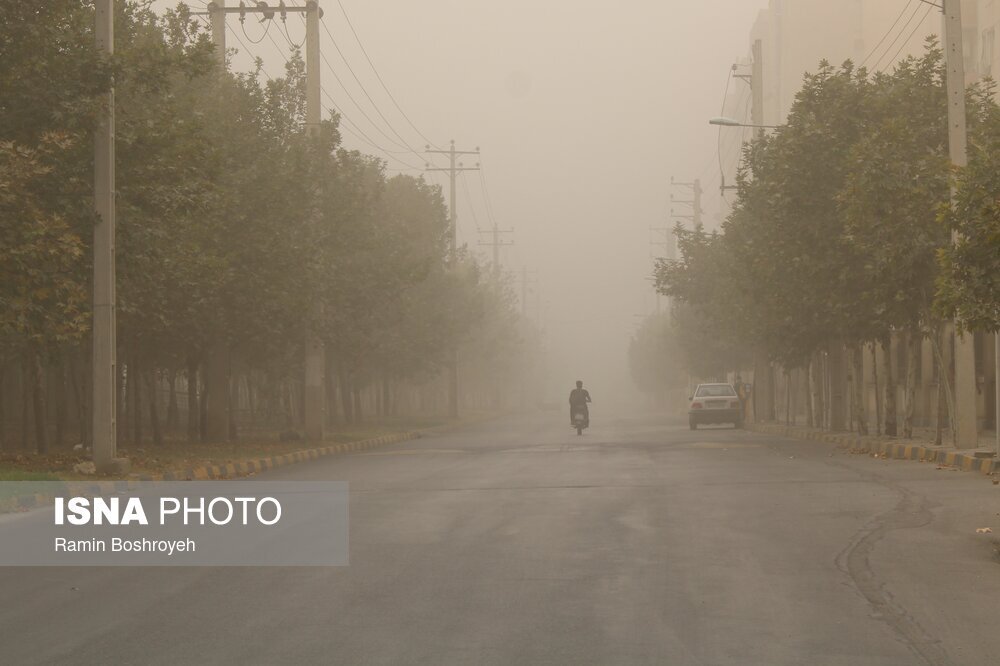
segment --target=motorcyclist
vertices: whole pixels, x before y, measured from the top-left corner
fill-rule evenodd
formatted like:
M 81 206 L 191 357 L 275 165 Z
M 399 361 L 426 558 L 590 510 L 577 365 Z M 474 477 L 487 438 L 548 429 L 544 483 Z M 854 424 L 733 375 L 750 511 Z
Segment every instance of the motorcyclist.
M 569 396 L 570 412 L 570 419 L 571 425 L 574 425 L 573 420 L 573 415 L 576 408 L 581 408 L 584 413 L 587 425 L 589 422 L 589 411 L 588 404 L 592 401 L 589 392 L 583 388 L 583 382 L 578 380 L 576 383 L 576 388 L 572 390 Z

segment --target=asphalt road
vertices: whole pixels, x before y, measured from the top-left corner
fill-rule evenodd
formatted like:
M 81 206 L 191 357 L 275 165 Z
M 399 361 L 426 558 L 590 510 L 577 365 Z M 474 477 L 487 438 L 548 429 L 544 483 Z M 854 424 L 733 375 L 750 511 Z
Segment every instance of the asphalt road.
M 987 525 L 1000 534 L 1000 489 L 981 475 L 935 469 L 933 465 L 846 455 L 829 446 L 711 427 L 694 432 L 653 417 L 610 419 L 595 411 L 593 427 L 579 438 L 563 422 L 563 410 L 516 420 L 494 421 L 383 448 L 289 467 L 260 476 L 268 479 L 347 480 L 351 488 L 351 564 L 340 568 L 0 568 L 0 664 L 627 664 L 994 665 L 1000 663 L 1000 566 L 993 538 L 974 531 Z

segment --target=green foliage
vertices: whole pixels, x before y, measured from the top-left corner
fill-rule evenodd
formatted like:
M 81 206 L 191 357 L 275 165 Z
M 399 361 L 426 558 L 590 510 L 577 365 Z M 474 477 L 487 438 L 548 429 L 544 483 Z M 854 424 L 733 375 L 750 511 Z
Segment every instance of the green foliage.
M 937 282 L 937 304 L 940 313 L 956 320 L 962 328 L 976 330 L 1000 330 L 1000 217 L 1000 109 L 990 101 L 990 88 L 973 96 L 977 113 L 972 117 L 974 130 L 970 136 L 968 166 L 957 174 L 954 209 L 944 209 L 942 218 L 956 235 L 956 242 L 938 250 L 941 269 Z
M 882 339 L 893 330 L 932 330 L 939 315 L 955 316 L 969 328 L 997 328 L 1000 256 L 997 203 L 1000 138 L 1000 115 L 988 88 L 975 86 L 968 96 L 971 138 L 970 166 L 959 174 L 955 209 L 950 211 L 946 100 L 942 54 L 932 38 L 923 56 L 905 59 L 889 74 L 870 74 L 847 63 L 836 69 L 823 62 L 816 74 L 807 74 L 784 126 L 746 146 L 739 179 L 739 197 L 717 238 L 698 232 L 679 233 L 680 261 L 659 263 L 657 288 L 688 306 L 704 331 L 711 330 L 732 344 L 766 351 L 770 359 L 788 368 L 803 365 L 811 355 L 831 343 L 857 343 Z M 684 350 L 691 364 L 698 362 L 697 348 Z M 943 218 L 960 239 L 953 247 Z
M 185 367 L 185 359 L 202 357 L 221 340 L 243 367 L 262 370 L 275 381 L 300 376 L 304 331 L 314 329 L 326 340 L 335 365 L 359 384 L 375 379 L 424 378 L 441 371 L 455 345 L 480 346 L 472 355 L 483 358 L 483 368 L 508 368 L 522 350 L 521 325 L 508 288 L 484 277 L 478 265 L 463 254 L 451 259 L 447 251 L 447 211 L 439 188 L 409 175 L 387 179 L 380 159 L 342 149 L 336 114 L 323 121 L 316 132 L 305 132 L 305 63 L 294 50 L 283 76 L 262 84 L 257 75 L 220 72 L 209 36 L 184 6 L 157 16 L 150 1 L 115 3 L 115 58 L 106 63 L 94 48 L 93 6 L 78 0 L 55 0 L 41 3 L 7 3 L 0 33 L 0 343 L 8 351 L 30 345 L 39 352 L 82 339 L 89 327 L 89 249 L 93 224 L 91 132 L 113 72 L 115 89 L 117 197 L 117 302 L 120 346 L 143 356 L 144 367 Z

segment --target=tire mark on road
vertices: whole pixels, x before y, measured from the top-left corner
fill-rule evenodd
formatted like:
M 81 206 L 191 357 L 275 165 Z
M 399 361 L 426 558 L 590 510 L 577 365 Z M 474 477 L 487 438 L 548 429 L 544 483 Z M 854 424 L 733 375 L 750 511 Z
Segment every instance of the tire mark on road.
M 897 602 L 873 569 L 870 558 L 878 542 L 894 530 L 919 528 L 931 524 L 933 517 L 926 499 L 907 489 L 874 474 L 865 473 L 846 465 L 831 461 L 833 465 L 854 471 L 867 479 L 889 489 L 898 495 L 900 499 L 894 508 L 875 517 L 836 558 L 836 566 L 848 576 L 859 593 L 868 601 L 874 612 L 874 616 L 887 624 L 922 662 L 931 666 L 949 666 L 953 663 L 939 640 L 930 635 L 906 609 Z

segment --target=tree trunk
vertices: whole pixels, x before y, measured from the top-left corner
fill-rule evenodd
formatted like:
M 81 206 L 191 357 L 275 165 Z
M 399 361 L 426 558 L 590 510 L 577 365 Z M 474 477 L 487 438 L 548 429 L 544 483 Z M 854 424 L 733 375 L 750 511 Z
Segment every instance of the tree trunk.
M 903 426 L 903 438 L 912 439 L 916 397 L 917 369 L 919 363 L 920 351 L 922 337 L 918 327 L 914 327 L 907 333 L 907 357 L 905 399 Z
M 353 421 L 355 424 L 359 424 L 363 423 L 362 389 L 356 383 L 353 388 L 354 400 L 354 412 Z
M 86 391 L 82 385 L 86 380 L 82 378 L 79 369 L 78 357 L 75 350 L 70 357 L 69 373 L 70 375 L 70 384 L 77 412 L 77 418 L 79 433 L 79 442 L 85 446 L 89 445 L 89 422 L 88 418 L 89 410 L 86 401 Z
M 0 452 L 4 451 L 6 447 L 6 415 L 4 405 L 6 370 L 6 365 L 0 358 Z
M 130 411 L 132 416 L 133 434 L 132 442 L 134 446 L 141 446 L 143 441 L 142 393 L 142 384 L 141 375 L 142 369 L 138 359 L 138 354 L 133 350 L 129 357 L 130 362 L 127 371 L 128 383 L 132 390 L 132 402 Z
M 198 437 L 201 442 L 207 442 L 207 422 L 208 400 L 207 391 L 204 386 L 204 378 L 206 374 L 204 363 L 199 365 L 199 373 L 202 378 L 202 385 L 198 394 Z
M 811 392 L 810 388 L 811 384 L 812 374 L 811 370 L 812 364 L 812 360 L 808 359 L 805 365 L 805 373 L 804 384 L 805 402 L 807 426 L 811 428 L 815 426 L 813 404 Z
M 188 442 L 192 444 L 200 440 L 200 415 L 198 381 L 198 361 L 196 355 L 190 354 L 186 357 L 187 387 L 187 436 Z
M 943 442 L 943 433 L 945 426 L 945 422 L 948 415 L 944 382 L 939 378 L 937 384 L 937 414 L 935 432 L 935 438 L 934 442 L 936 446 L 941 446 Z
M 879 378 L 878 368 L 876 343 L 872 342 L 870 347 L 871 351 L 874 392 L 876 414 L 875 419 L 876 435 L 882 436 L 882 401 Z
M 352 424 L 354 415 L 352 395 L 350 380 L 346 371 L 342 370 L 339 373 L 340 391 L 345 424 Z
M 163 443 L 163 435 L 159 415 L 157 401 L 155 369 L 151 368 L 145 374 L 149 395 L 148 400 L 149 406 L 150 422 L 152 433 L 154 446 L 158 447 L 162 447 Z
M 847 422 L 846 398 L 845 393 L 847 381 L 846 376 L 846 360 L 844 356 L 844 348 L 841 342 L 835 339 L 830 343 L 828 355 L 829 377 L 829 384 L 830 392 L 829 396 L 830 412 L 829 426 L 831 430 L 842 431 L 846 429 Z
M 209 441 L 216 442 L 224 442 L 228 440 L 230 435 L 230 352 L 227 341 L 222 336 L 217 336 L 212 345 L 205 359 L 205 392 L 207 396 L 206 427 L 206 435 Z
M 382 398 L 383 409 L 385 417 L 391 417 L 392 413 L 392 403 L 391 398 L 390 383 L 387 376 L 383 376 L 381 384 Z
M 55 381 L 53 398 L 55 403 L 55 432 L 53 442 L 56 448 L 61 447 L 64 442 L 68 410 L 68 393 L 66 385 L 66 365 L 63 352 L 59 350 L 57 354 L 52 374 Z
M 37 454 L 48 454 L 48 444 L 45 419 L 46 414 L 45 405 L 45 389 L 40 355 L 33 349 L 30 353 L 31 390 L 32 406 Z
M 882 340 L 883 354 L 883 372 L 885 383 L 884 401 L 885 403 L 885 426 L 884 431 L 887 436 L 895 437 L 897 432 L 896 386 L 892 369 L 892 344 L 891 335 L 885 335 Z
M 786 400 L 785 420 L 786 425 L 791 425 L 791 396 L 792 392 L 791 377 L 791 372 L 786 369 L 784 373 L 785 377 L 785 396 Z
M 172 363 L 167 375 L 169 391 L 166 418 L 166 431 L 172 434 L 176 433 L 179 427 L 179 408 L 177 400 L 176 387 L 177 369 Z
M 819 428 L 823 428 L 825 424 L 825 415 L 824 392 L 823 388 L 825 380 L 823 370 L 822 355 L 817 352 L 814 357 L 813 387 L 814 409 L 815 427 Z
M 867 416 L 863 362 L 864 346 L 859 344 L 852 347 L 851 351 L 852 365 L 852 384 L 853 388 L 852 395 L 852 411 L 856 420 L 858 433 L 863 436 L 868 435 L 868 425 Z
M 20 423 L 20 445 L 22 450 L 27 451 L 30 447 L 30 442 L 31 428 L 30 424 L 31 412 L 31 379 L 30 360 L 26 354 L 22 359 L 20 370 L 21 416 Z

